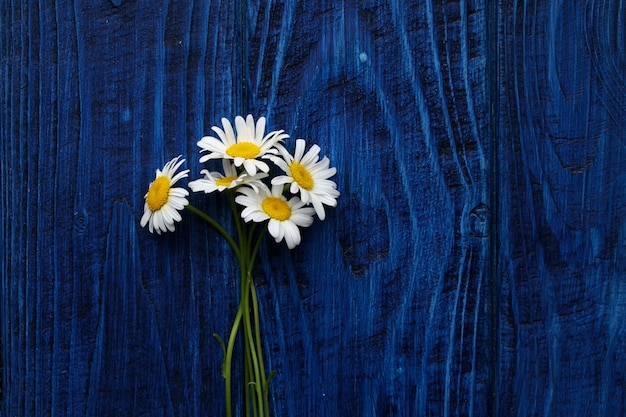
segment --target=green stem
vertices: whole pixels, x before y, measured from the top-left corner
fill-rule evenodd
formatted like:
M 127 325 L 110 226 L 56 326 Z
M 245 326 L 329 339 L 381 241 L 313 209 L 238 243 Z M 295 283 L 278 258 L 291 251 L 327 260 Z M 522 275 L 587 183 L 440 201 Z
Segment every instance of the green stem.
M 255 263 L 257 254 L 264 237 L 267 231 L 267 227 L 266 225 L 260 233 L 258 237 L 255 245 L 250 256 L 250 261 L 248 267 L 249 267 L 249 271 L 247 271 L 251 274 L 254 263 Z M 253 229 L 256 228 L 256 222 L 253 227 Z
M 242 317 L 242 310 L 240 306 L 235 317 L 229 338 L 224 361 L 223 366 L 222 373 L 225 380 L 225 389 L 226 411 L 226 417 L 232 417 L 231 392 L 231 367 L 234 345 L 239 327 Z
M 252 274 L 259 248 L 267 230 L 266 226 L 253 241 L 257 228 L 256 222 L 249 225 L 243 221 L 235 201 L 234 193 L 228 192 L 239 243 L 237 244 L 228 232 L 214 219 L 192 205 L 186 205 L 186 209 L 199 216 L 217 230 L 226 240 L 231 247 L 238 260 L 241 276 L 239 305 L 227 343 L 222 370 L 225 383 L 226 417 L 232 417 L 232 362 L 235 342 L 241 326 L 243 334 L 244 381 L 245 415 L 249 417 L 251 408 L 254 417 L 269 417 L 268 390 L 268 380 L 265 374 L 263 359 L 261 337 L 261 327 L 258 300 Z
M 263 395 L 263 402 L 265 414 L 269 416 L 268 391 L 268 382 L 265 373 L 264 363 L 263 359 L 261 338 L 260 319 L 258 312 L 258 302 L 254 283 L 252 283 L 251 290 L 252 305 L 254 317 L 254 321 L 256 344 L 256 348 L 261 379 L 261 384 L 260 388 Z
M 241 245 L 242 255 L 242 279 L 245 283 L 241 297 L 243 316 L 244 348 L 248 375 L 246 393 L 251 389 L 257 394 L 253 396 L 251 403 L 254 416 L 262 417 L 270 415 L 265 393 L 266 379 L 262 357 L 260 333 L 260 323 L 257 298 L 252 273 L 259 248 L 265 234 L 266 227 L 259 235 L 253 248 L 251 246 L 257 226 L 254 222 L 250 228 L 239 219 L 242 240 L 246 243 Z M 250 308 L 250 297 L 252 297 L 252 308 Z
M 268 383 L 265 373 L 261 337 L 261 332 L 259 308 L 255 284 L 251 281 L 250 289 L 250 293 L 252 300 L 252 307 L 254 319 L 254 323 L 256 346 L 255 345 L 257 355 L 260 378 L 260 384 L 259 389 L 262 396 L 261 402 L 263 406 L 263 410 L 266 416 L 269 416 Z M 266 226 L 259 235 L 256 243 L 251 255 L 251 261 L 249 265 L 249 274 L 251 275 L 252 268 L 261 243 L 267 230 Z
M 244 348 L 252 361 L 252 368 L 253 372 L 252 376 L 251 387 L 256 393 L 256 405 L 253 401 L 255 411 L 258 410 L 259 416 L 263 416 L 264 407 L 262 393 L 263 378 L 259 366 L 252 327 L 252 323 L 250 315 L 249 301 L 252 283 L 251 277 L 248 274 L 247 281 L 247 292 L 244 296 L 243 305 L 244 303 L 243 330 L 246 336 Z
M 189 204 L 185 208 L 193 213 L 197 215 L 208 223 L 218 231 L 227 241 L 231 247 L 235 254 L 239 260 L 241 256 L 240 250 L 238 246 L 234 240 L 226 230 L 215 220 L 204 212 Z
M 235 201 L 235 193 L 231 190 L 227 190 L 226 192 L 231 208 L 231 210 L 235 224 L 239 241 L 239 246 L 243 251 L 243 248 L 247 247 L 246 238 L 245 233 L 243 229 L 245 224 L 242 220 L 239 210 L 237 209 L 237 205 Z M 241 267 L 241 261 L 240 264 Z
M 245 412 L 247 417 L 249 417 L 251 408 L 255 417 L 257 416 L 257 401 L 250 397 L 250 387 L 256 388 L 256 383 L 258 380 L 258 367 L 256 364 L 255 352 L 249 345 L 254 343 L 251 330 L 249 301 L 250 287 L 252 285 L 251 270 L 254 262 L 251 256 L 250 248 L 250 244 L 256 225 L 249 227 L 242 219 L 235 203 L 234 193 L 228 193 L 230 203 L 236 228 L 238 234 L 240 253 L 239 262 L 241 277 L 241 282 L 240 307 L 242 312 L 243 328 L 244 386 Z
M 240 304 L 243 314 L 242 318 L 243 324 L 243 345 L 244 367 L 244 384 L 245 412 L 247 417 L 250 417 L 250 410 L 251 404 L 256 417 L 256 403 L 250 400 L 250 382 L 254 381 L 254 369 L 250 351 L 247 347 L 249 343 L 248 333 L 247 329 L 249 325 L 249 314 L 248 300 L 246 294 L 249 294 L 250 282 L 243 273 L 241 274 L 242 286 Z

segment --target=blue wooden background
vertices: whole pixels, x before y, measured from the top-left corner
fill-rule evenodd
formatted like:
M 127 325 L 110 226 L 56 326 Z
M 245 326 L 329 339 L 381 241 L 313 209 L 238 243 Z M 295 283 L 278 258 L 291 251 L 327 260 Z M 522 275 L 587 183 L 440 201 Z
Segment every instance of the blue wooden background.
M 267 240 L 256 272 L 270 369 L 278 371 L 270 390 L 274 416 L 623 416 L 626 412 L 626 156 L 623 126 L 626 119 L 626 4 L 620 1 L 401 1 L 244 1 L 132 0 L 73 1 L 0 0 L 0 105 L 2 274 L 0 284 L 0 416 L 223 416 L 220 346 L 210 335 L 227 333 L 237 303 L 236 263 L 218 235 L 189 214 L 172 235 L 156 236 L 139 227 L 144 194 L 157 166 L 182 153 L 194 179 L 199 175 L 197 140 L 222 118 L 249 113 L 267 116 L 269 126 L 318 143 L 338 169 L 339 205 L 304 233 L 302 245 L 293 251 Z M 220 216 L 227 214 L 218 199 L 194 195 L 191 202 Z

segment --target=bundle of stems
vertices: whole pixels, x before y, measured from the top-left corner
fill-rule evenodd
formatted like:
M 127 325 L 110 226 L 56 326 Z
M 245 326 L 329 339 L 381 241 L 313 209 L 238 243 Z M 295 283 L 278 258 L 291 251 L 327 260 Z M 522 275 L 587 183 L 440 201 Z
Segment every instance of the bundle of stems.
M 235 353 L 236 338 L 241 334 L 243 339 L 242 352 L 244 368 L 243 385 L 245 412 L 245 417 L 269 417 L 269 383 L 276 371 L 266 375 L 264 362 L 258 298 L 252 273 L 259 249 L 267 230 L 267 224 L 263 224 L 261 230 L 257 230 L 258 223 L 249 224 L 243 221 L 237 205 L 234 199 L 234 193 L 230 189 L 226 193 L 230 202 L 237 234 L 237 241 L 229 234 L 227 230 L 210 216 L 191 205 L 186 205 L 187 209 L 200 217 L 219 232 L 227 241 L 238 261 L 240 272 L 240 288 L 239 305 L 226 344 L 217 333 L 213 334 L 222 347 L 224 355 L 222 366 L 222 374 L 225 384 L 225 404 L 227 417 L 233 417 L 232 396 L 232 386 L 233 382 L 232 365 Z

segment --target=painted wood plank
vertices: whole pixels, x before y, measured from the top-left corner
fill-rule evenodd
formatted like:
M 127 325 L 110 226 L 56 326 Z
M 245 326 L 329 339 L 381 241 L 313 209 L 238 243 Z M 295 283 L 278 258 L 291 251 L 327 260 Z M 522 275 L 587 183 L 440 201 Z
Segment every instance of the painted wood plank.
M 277 1 L 272 3 L 248 1 L 246 7 L 247 102 L 252 112 L 267 115 L 271 124 L 318 144 L 338 169 L 337 179 L 342 195 L 338 206 L 323 223 L 305 232 L 302 246 L 288 255 L 268 244 L 269 258 L 259 278 L 267 280 L 262 295 L 271 364 L 278 372 L 272 393 L 276 415 L 361 416 L 467 415 L 486 416 L 489 410 L 490 342 L 490 157 L 486 22 L 487 12 L 483 2 L 445 2 L 363 1 L 329 2 Z
M 2 237 L 3 241 L 1 297 L 2 391 L 0 415 L 208 415 L 222 399 L 212 392 L 222 385 L 212 332 L 227 325 L 223 305 L 213 302 L 226 297 L 224 287 L 230 283 L 219 274 L 232 265 L 208 255 L 220 255 L 208 243 L 213 236 L 188 231 L 159 240 L 137 227 L 143 205 L 143 194 L 157 167 L 174 155 L 196 156 L 196 140 L 217 117 L 241 109 L 241 25 L 233 18 L 241 6 L 236 2 L 115 2 L 1 2 L 2 51 Z M 195 158 L 190 158 L 189 167 L 199 172 Z
M 326 221 L 307 232 L 302 247 L 290 254 L 270 243 L 263 249 L 264 261 L 258 272 L 271 364 L 279 373 L 272 392 L 276 414 L 351 415 L 485 415 L 489 405 L 489 270 L 490 204 L 486 18 L 483 3 L 380 2 L 244 4 L 225 2 L 112 2 L 47 4 L 2 2 L 2 154 L 2 318 L 2 413 L 9 415 L 99 415 L 131 411 L 146 415 L 221 415 L 220 349 L 211 338 L 212 331 L 224 334 L 232 318 L 235 292 L 234 263 L 214 233 L 200 231 L 192 219 L 179 226 L 178 233 L 158 238 L 136 227 L 142 208 L 142 197 L 156 167 L 178 153 L 187 157 L 193 173 L 199 171 L 195 141 L 222 117 L 250 111 L 268 116 L 271 125 L 318 142 L 340 170 L 341 204 Z M 209 210 L 220 211 L 215 201 L 202 204 Z M 245 43 L 239 25 L 244 19 Z
M 499 416 L 616 416 L 626 414 L 626 327 L 625 186 L 626 157 L 623 130 L 626 119 L 624 71 L 626 67 L 626 56 L 623 49 L 624 3 L 588 1 L 585 5 L 556 1 L 502 2 L 499 35 L 500 58 L 498 160 L 498 276 L 500 280 L 499 363 Z

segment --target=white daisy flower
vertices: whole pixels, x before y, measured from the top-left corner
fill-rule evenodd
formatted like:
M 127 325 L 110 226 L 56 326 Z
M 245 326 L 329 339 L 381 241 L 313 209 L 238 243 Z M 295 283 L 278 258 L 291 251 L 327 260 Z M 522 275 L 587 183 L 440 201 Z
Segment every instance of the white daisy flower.
M 336 183 L 328 179 L 336 174 L 336 168 L 329 168 L 330 160 L 325 156 L 320 162 L 319 157 L 320 147 L 314 144 L 308 152 L 304 154 L 306 144 L 304 139 L 298 139 L 296 143 L 295 152 L 293 156 L 281 145 L 276 146 L 283 158 L 272 157 L 272 161 L 276 163 L 287 175 L 277 176 L 270 181 L 274 185 L 291 184 L 290 191 L 295 194 L 299 192 L 302 200 L 306 204 L 312 204 L 316 213 L 321 220 L 325 220 L 325 211 L 323 205 L 335 207 L 340 193 L 337 189 Z
M 178 187 L 172 187 L 176 182 L 183 178 L 187 177 L 189 170 L 184 170 L 176 174 L 176 172 L 185 161 L 184 159 L 180 160 L 181 156 L 178 156 L 165 164 L 162 171 L 157 168 L 155 180 L 150 183 L 148 191 L 145 195 L 144 213 L 139 224 L 144 227 L 148 224 L 149 231 L 159 233 L 169 231 L 173 232 L 175 229 L 174 223 L 183 220 L 179 212 L 188 204 L 188 200 L 185 198 L 189 193 L 186 189 Z
M 196 144 L 201 148 L 201 152 L 209 152 L 200 158 L 201 163 L 213 159 L 228 159 L 233 160 L 236 167 L 243 166 L 248 175 L 255 175 L 259 169 L 264 172 L 269 172 L 269 166 L 263 161 L 259 159 L 266 157 L 267 152 L 278 143 L 288 136 L 282 130 L 271 132 L 264 136 L 266 120 L 264 117 L 259 118 L 255 126 L 253 115 L 248 115 L 246 119 L 240 116 L 235 117 L 235 123 L 237 134 L 236 138 L 232 125 L 226 117 L 222 119 L 223 129 L 213 125 L 212 129 L 219 137 L 208 136 L 204 137 Z
M 284 239 L 289 249 L 295 248 L 301 241 L 300 227 L 309 227 L 313 222 L 314 209 L 306 206 L 296 195 L 287 201 L 282 192 L 282 185 L 273 186 L 271 190 L 264 184 L 260 184 L 257 191 L 245 186 L 239 188 L 240 195 L 236 197 L 235 201 L 244 207 L 241 216 L 246 221 L 262 222 L 269 219 L 268 230 L 278 243 Z
M 216 171 L 210 172 L 205 169 L 200 172 L 205 177 L 188 183 L 189 187 L 195 192 L 200 192 L 211 193 L 215 191 L 221 192 L 225 190 L 234 188 L 244 183 L 256 189 L 257 186 L 261 179 L 269 176 L 264 173 L 258 173 L 252 177 L 245 172 L 239 173 L 231 160 L 223 159 L 222 162 L 224 170 L 224 174 Z

